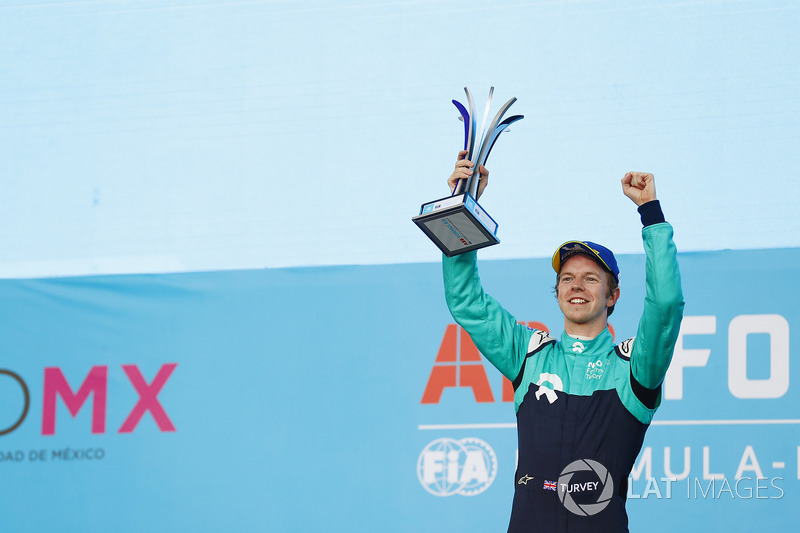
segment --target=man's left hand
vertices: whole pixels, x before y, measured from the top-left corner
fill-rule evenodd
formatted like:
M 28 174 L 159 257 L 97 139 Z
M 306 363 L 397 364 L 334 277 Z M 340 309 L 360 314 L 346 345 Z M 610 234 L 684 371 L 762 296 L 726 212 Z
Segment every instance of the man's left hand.
M 624 194 L 628 197 L 638 206 L 657 199 L 653 174 L 640 172 L 627 172 L 622 180 L 622 186 Z

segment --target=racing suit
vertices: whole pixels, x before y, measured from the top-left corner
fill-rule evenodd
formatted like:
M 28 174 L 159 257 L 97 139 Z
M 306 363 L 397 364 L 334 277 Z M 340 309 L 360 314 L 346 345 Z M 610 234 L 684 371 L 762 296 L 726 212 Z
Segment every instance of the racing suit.
M 665 222 L 658 200 L 638 207 L 644 227 L 642 232 L 646 258 L 646 291 L 644 309 L 635 337 L 616 345 L 608 328 L 591 340 L 576 339 L 563 332 L 560 339 L 522 325 L 481 288 L 474 251 L 442 260 L 446 300 L 453 318 L 468 332 L 480 352 L 513 383 L 518 437 L 518 463 L 509 532 L 628 532 L 625 505 L 628 476 L 642 445 L 644 435 L 660 402 L 662 382 L 672 356 L 682 317 L 683 299 L 672 226 Z

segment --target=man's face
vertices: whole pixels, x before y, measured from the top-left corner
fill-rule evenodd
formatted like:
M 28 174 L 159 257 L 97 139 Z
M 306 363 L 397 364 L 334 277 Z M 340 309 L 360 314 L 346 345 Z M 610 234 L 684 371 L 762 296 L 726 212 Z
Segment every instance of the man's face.
M 620 292 L 617 288 L 609 295 L 608 277 L 606 271 L 596 262 L 584 254 L 578 254 L 571 257 L 562 265 L 557 286 L 557 299 L 560 308 L 565 317 L 565 328 L 568 334 L 594 336 L 598 334 L 606 327 L 607 317 L 607 308 L 615 303 Z

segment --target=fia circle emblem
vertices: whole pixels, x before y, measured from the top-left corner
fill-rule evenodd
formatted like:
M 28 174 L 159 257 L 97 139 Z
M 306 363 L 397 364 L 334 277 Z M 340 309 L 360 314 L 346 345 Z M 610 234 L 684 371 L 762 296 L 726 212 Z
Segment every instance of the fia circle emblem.
M 434 495 L 443 497 L 457 494 L 465 496 L 475 496 L 487 490 L 496 478 L 497 470 L 497 457 L 490 445 L 479 438 L 470 437 L 458 440 L 449 438 L 437 439 L 428 444 L 422 451 L 418 459 L 417 470 L 419 480 L 425 490 Z

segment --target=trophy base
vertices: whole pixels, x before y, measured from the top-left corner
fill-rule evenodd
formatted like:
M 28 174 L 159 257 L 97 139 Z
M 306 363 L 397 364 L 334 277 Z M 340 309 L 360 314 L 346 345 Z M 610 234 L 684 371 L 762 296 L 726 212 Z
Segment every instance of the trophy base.
M 467 192 L 433 201 L 422 205 L 420 214 L 411 219 L 429 237 L 446 256 L 450 257 L 500 243 L 496 236 L 498 225 Z

